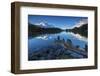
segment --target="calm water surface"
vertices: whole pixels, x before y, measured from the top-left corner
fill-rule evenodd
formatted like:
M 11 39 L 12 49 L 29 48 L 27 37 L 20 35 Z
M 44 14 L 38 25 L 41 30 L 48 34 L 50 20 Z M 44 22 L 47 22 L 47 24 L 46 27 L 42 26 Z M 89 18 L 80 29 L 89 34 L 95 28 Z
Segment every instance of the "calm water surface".
M 87 44 L 88 43 L 87 38 L 82 36 L 78 34 L 75 34 L 71 32 L 60 32 L 62 33 L 52 34 L 46 34 L 35 37 L 31 37 L 31 39 L 29 36 L 28 43 L 28 53 L 32 53 L 33 51 L 37 51 L 38 49 L 47 47 L 48 46 L 53 44 L 55 40 L 55 38 L 56 40 L 59 35 L 60 39 L 64 39 L 66 41 L 68 39 L 70 39 L 72 41 L 73 45 L 76 45 L 74 46 L 78 45 L 81 47 L 79 48 L 84 48 L 85 44 Z

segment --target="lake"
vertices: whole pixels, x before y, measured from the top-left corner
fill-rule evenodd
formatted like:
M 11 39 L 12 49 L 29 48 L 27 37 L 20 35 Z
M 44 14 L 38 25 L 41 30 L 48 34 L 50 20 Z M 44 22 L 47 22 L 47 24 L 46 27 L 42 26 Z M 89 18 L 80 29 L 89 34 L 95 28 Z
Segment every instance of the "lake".
M 37 55 L 41 53 L 42 54 L 43 52 L 40 52 L 44 50 L 48 50 L 48 48 L 53 48 L 51 46 L 55 44 L 55 40 L 57 40 L 57 38 L 59 37 L 59 40 L 64 40 L 66 42 L 69 38 L 74 46 L 78 46 L 80 48 L 84 49 L 86 44 L 87 45 L 88 44 L 88 39 L 86 37 L 81 36 L 80 34 L 75 34 L 71 32 L 65 32 L 64 30 L 63 32 L 57 33 L 56 34 L 42 34 L 35 37 L 30 37 L 28 38 L 28 53 L 29 55 L 28 55 L 28 58 L 29 60 L 49 60 L 49 59 L 52 59 L 52 58 L 49 57 L 49 58 L 47 58 L 47 55 L 43 55 L 41 58 L 39 55 L 37 59 L 35 55 Z M 73 52 L 72 53 L 74 54 L 73 56 L 76 55 L 76 57 L 75 58 L 85 58 L 82 56 L 78 54 L 74 54 Z M 66 58 L 74 58 L 74 57 L 70 56 L 67 55 L 67 57 L 65 57 L 65 55 L 64 55 L 64 58 L 66 59 Z M 61 58 L 60 57 L 53 58 L 53 59 L 57 59 L 58 58 L 58 59 L 62 59 L 62 56 L 60 54 Z M 56 51 L 59 50 L 59 49 L 57 49 L 57 48 L 59 48 L 60 46 L 59 47 L 57 46 L 57 48 L 56 48 L 57 50 Z M 53 46 L 53 47 L 56 47 L 56 46 Z M 53 54 L 51 54 L 52 56 Z M 35 57 L 36 59 L 34 59 Z M 43 57 L 43 56 L 45 56 Z M 61 49 L 61 48 L 60 49 Z M 62 48 L 63 49 L 63 48 Z M 52 49 L 51 49 L 52 50 Z M 68 49 L 67 49 L 68 50 Z M 87 52 L 86 52 L 87 53 Z M 49 53 L 50 54 L 50 53 Z M 79 56 L 78 56 L 79 55 Z M 87 57 L 87 56 L 86 57 Z M 33 58 L 32 57 L 33 57 Z M 44 58 L 45 57 L 45 58 Z

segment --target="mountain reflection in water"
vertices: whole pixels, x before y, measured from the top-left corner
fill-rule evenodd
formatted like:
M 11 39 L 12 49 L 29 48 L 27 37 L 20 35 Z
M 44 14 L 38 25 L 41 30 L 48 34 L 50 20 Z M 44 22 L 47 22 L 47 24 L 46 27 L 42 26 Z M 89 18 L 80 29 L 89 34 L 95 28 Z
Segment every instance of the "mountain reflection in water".
M 87 48 L 88 50 L 88 45 L 87 47 L 88 42 L 86 37 L 82 36 L 79 34 L 75 34 L 71 32 L 62 32 L 53 34 L 48 34 L 34 35 L 33 37 L 29 37 L 28 42 L 28 60 L 45 60 L 60 59 L 74 59 L 83 58 L 87 58 L 88 53 Z

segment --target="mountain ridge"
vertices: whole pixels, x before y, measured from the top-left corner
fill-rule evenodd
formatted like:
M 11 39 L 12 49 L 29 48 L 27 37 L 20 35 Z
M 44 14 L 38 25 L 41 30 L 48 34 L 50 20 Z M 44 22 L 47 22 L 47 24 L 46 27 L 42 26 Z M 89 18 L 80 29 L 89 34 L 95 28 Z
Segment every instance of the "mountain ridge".
M 84 36 L 88 37 L 88 24 L 84 24 L 79 27 L 75 27 L 71 29 L 66 29 L 67 32 L 71 32 L 78 33 Z

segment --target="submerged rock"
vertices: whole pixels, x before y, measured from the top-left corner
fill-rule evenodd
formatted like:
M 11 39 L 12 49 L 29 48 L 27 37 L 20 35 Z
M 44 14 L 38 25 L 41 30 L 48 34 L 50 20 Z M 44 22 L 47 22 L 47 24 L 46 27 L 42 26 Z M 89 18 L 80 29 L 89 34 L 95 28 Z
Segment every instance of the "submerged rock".
M 77 51 L 67 50 L 69 49 L 65 48 L 60 44 L 54 44 L 52 45 L 51 45 L 47 47 L 36 50 L 38 51 L 33 51 L 32 54 L 29 54 L 28 59 L 31 60 L 46 60 L 59 59 L 72 59 L 75 58 L 73 59 L 77 58 L 75 59 L 80 58 L 87 58 L 87 54 L 86 56 L 85 53 L 80 51 L 75 52 Z M 69 41 L 70 43 L 71 45 L 71 41 Z

